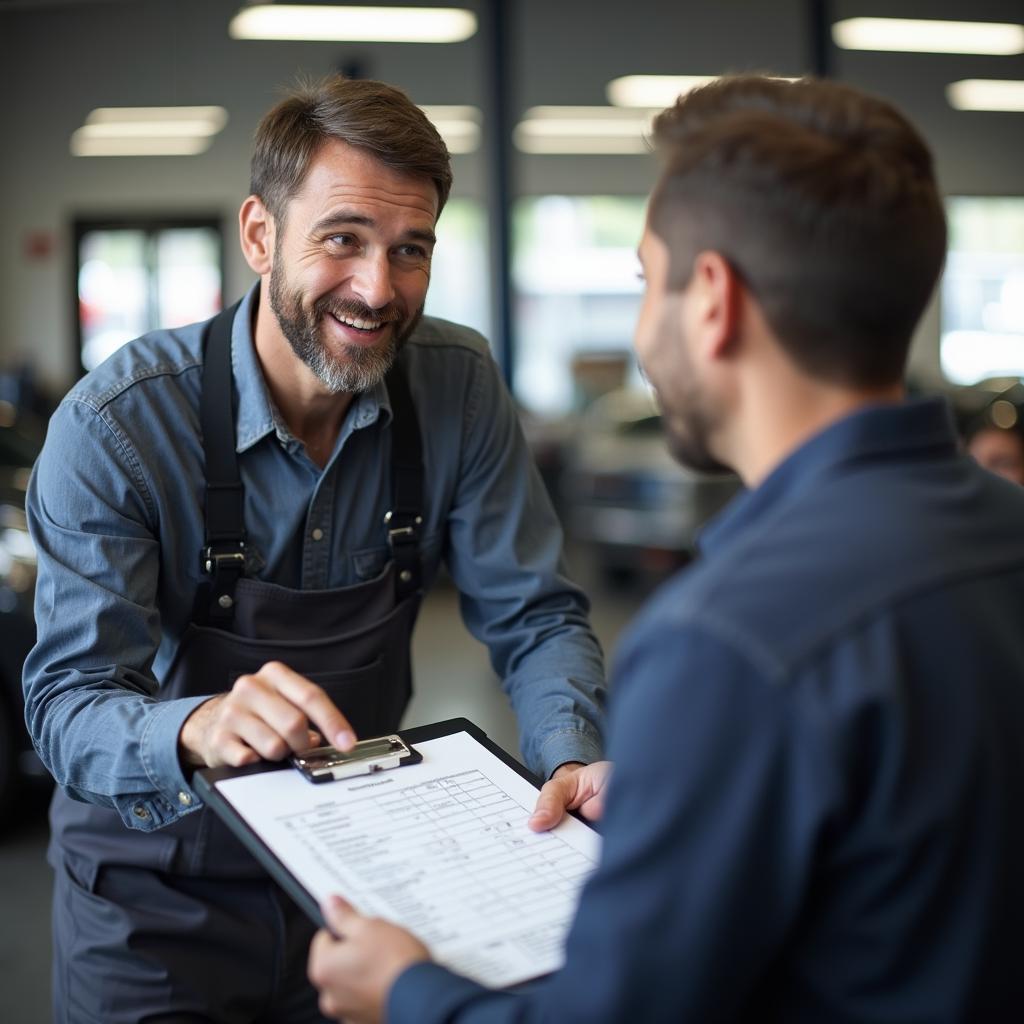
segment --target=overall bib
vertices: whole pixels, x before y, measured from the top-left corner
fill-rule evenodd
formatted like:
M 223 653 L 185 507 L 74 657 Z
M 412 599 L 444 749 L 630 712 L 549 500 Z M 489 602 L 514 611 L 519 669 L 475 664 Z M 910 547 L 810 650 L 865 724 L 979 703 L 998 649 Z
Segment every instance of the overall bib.
M 60 941 L 53 970 L 57 1021 L 275 1021 L 321 1020 L 303 970 L 312 927 L 213 813 L 204 807 L 153 833 L 127 829 L 115 810 L 74 801 L 58 790 L 50 814 L 55 838 L 71 852 L 57 868 L 53 927 Z M 352 586 L 323 590 L 295 590 L 245 576 L 244 494 L 236 459 L 231 361 L 232 307 L 214 318 L 206 335 L 200 413 L 206 464 L 206 544 L 200 555 L 206 579 L 197 592 L 194 613 L 159 691 L 160 700 L 219 693 L 272 659 L 280 661 L 321 685 L 361 738 L 396 731 L 411 694 L 410 641 L 422 594 L 418 539 L 423 481 L 420 433 L 407 383 L 396 364 L 386 377 L 392 408 L 391 509 L 382 511 L 393 556 L 377 578 Z

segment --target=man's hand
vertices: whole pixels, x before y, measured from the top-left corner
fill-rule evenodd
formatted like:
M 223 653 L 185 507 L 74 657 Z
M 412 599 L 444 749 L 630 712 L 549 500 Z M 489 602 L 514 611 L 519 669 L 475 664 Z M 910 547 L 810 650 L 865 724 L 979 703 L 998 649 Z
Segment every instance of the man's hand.
M 349 749 L 356 740 L 348 720 L 335 706 L 323 689 L 279 662 L 269 662 L 256 673 L 238 677 L 230 691 L 214 697 L 198 706 L 185 721 L 179 736 L 179 752 L 183 764 L 216 767 L 222 765 L 241 766 L 261 759 L 277 760 L 324 742 L 321 737 L 343 750 Z
M 320 993 L 319 1006 L 322 1013 L 329 1018 L 360 1024 L 374 1024 L 383 1020 L 388 994 L 400 974 L 412 964 L 431 959 L 427 948 L 406 930 L 380 919 L 364 917 L 340 897 L 332 896 L 321 908 L 330 930 L 319 930 L 312 941 L 308 963 L 308 977 Z
M 529 821 L 529 827 L 535 831 L 544 831 L 555 827 L 565 815 L 566 809 L 579 810 L 585 818 L 596 821 L 602 816 L 604 805 L 604 795 L 612 766 L 610 761 L 602 761 L 587 765 L 569 763 L 561 765 L 541 790 L 534 812 Z

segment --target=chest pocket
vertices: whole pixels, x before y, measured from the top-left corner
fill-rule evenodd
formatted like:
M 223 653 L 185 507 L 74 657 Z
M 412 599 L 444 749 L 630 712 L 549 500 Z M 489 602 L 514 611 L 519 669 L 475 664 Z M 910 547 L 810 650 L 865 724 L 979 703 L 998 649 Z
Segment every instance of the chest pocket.
M 375 578 L 381 573 L 391 556 L 390 548 L 386 544 L 362 549 L 351 552 L 353 576 L 357 581 L 365 581 Z M 423 577 L 425 585 L 434 576 L 440 560 L 442 539 L 441 533 L 434 533 L 420 539 L 420 548 L 421 562 L 424 572 Z

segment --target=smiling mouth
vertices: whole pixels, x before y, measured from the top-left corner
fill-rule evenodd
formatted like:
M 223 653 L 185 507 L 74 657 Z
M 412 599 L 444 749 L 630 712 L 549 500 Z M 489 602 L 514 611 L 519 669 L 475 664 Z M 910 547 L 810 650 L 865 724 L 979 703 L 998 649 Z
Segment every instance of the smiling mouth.
M 374 333 L 393 321 L 385 320 L 368 320 L 361 318 L 329 313 L 330 316 L 345 327 L 365 333 Z

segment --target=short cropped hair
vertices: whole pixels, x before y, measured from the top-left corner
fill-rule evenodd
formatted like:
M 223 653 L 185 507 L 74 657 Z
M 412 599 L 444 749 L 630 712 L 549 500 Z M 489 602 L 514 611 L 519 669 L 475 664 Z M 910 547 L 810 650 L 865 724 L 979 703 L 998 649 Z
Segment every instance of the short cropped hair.
M 283 222 L 286 204 L 301 189 L 314 156 L 328 140 L 338 140 L 361 149 L 395 171 L 432 180 L 438 193 L 438 215 L 447 201 L 453 181 L 449 151 L 433 124 L 402 90 L 379 81 L 347 79 L 337 74 L 312 82 L 302 83 L 266 114 L 258 126 L 251 166 L 250 192 L 259 197 L 275 219 Z
M 858 387 L 885 384 L 901 379 L 913 331 L 933 290 L 945 256 L 946 222 L 928 145 L 907 119 L 889 103 L 839 83 L 807 78 L 793 82 L 753 74 L 722 77 L 683 96 L 654 120 L 653 142 L 664 163 L 647 215 L 651 230 L 667 244 L 670 256 L 670 288 L 683 288 L 690 279 L 696 254 L 714 249 L 727 259 L 758 301 L 774 334 L 798 367 L 813 377 Z

